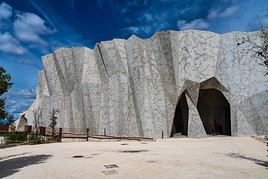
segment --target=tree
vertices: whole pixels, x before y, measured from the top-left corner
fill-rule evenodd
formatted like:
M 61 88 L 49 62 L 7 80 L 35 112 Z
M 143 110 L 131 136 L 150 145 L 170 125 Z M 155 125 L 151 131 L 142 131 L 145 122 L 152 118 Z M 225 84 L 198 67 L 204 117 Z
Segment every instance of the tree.
M 266 70 L 266 75 L 268 75 L 268 27 L 264 27 L 261 22 L 261 28 L 259 33 L 258 31 L 258 37 L 260 41 L 258 42 L 256 42 L 252 40 L 248 37 L 246 38 L 242 38 L 242 41 L 237 43 L 237 45 L 241 45 L 245 43 L 249 43 L 252 44 L 254 52 L 254 56 L 256 56 L 260 58 L 261 59 L 261 63 L 260 64 L 265 66 Z M 264 139 L 266 140 L 267 145 L 268 147 L 268 135 L 265 135 Z
M 36 110 L 33 110 L 34 122 L 34 128 L 35 134 L 38 134 L 38 129 L 40 125 L 40 121 L 42 117 L 42 112 L 39 106 Z
M 258 42 L 256 42 L 252 40 L 248 37 L 247 38 L 243 38 L 241 39 L 243 40 L 236 45 L 241 45 L 245 43 L 249 43 L 252 44 L 254 52 L 254 56 L 256 56 L 260 58 L 261 59 L 261 63 L 260 64 L 265 66 L 267 73 L 266 71 L 266 75 L 268 75 L 268 28 L 266 27 L 262 27 L 259 33 L 258 32 L 258 37 L 260 41 Z
M 6 118 L 7 120 L 7 125 L 10 125 L 14 123 L 15 122 L 14 117 L 12 114 L 7 114 Z
M 268 28 L 262 28 L 260 32 L 259 36 L 261 40 L 261 45 L 257 45 L 255 44 L 256 53 L 262 60 L 263 64 L 266 68 L 267 72 L 266 71 L 266 75 L 268 75 Z
M 3 67 L 0 67 L 0 122 L 8 116 L 8 113 L 6 112 L 5 105 L 5 97 L 3 97 L 1 96 L 5 93 L 11 88 L 12 84 L 10 81 L 11 81 L 11 77 L 9 73 L 8 75 Z
M 14 122 L 15 122 L 14 116 L 11 114 L 7 114 L 6 118 L 7 120 L 7 124 L 10 128 L 12 132 L 13 131 L 15 130 Z
M 54 141 L 56 138 L 56 132 L 57 118 L 56 114 L 58 113 L 58 110 L 55 110 L 54 107 L 51 113 L 51 115 L 49 127 L 51 127 L 52 133 L 52 137 Z
M 264 65 L 266 69 L 266 75 L 268 75 L 268 28 L 262 26 L 262 27 L 258 36 L 261 42 L 260 44 L 257 44 L 251 41 L 250 41 L 253 45 L 255 52 L 256 55 L 261 58 L 262 62 L 262 65 Z M 264 138 L 266 142 L 266 146 L 268 146 L 268 135 L 264 135 L 266 136 Z

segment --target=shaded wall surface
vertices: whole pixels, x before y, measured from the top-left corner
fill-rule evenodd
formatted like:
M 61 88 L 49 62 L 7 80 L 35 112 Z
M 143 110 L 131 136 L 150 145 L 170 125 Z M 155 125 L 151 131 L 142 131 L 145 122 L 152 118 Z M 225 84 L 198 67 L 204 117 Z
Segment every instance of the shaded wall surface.
M 30 108 L 24 113 L 29 124 L 33 124 L 33 111 L 38 109 L 42 112 L 40 125 L 48 126 L 50 114 L 53 108 L 58 109 L 58 127 L 69 128 L 89 128 L 91 133 L 102 134 L 105 127 L 107 135 L 138 136 L 160 138 L 163 130 L 164 137 L 169 137 L 171 133 L 175 110 L 181 95 L 184 91 L 188 109 L 188 117 L 187 136 L 192 137 L 203 137 L 207 135 L 197 107 L 199 93 L 200 89 L 217 89 L 222 93 L 230 104 L 231 130 L 231 135 L 254 135 L 266 133 L 268 128 L 268 78 L 265 74 L 265 68 L 259 64 L 259 60 L 254 55 L 252 44 L 248 43 L 237 45 L 245 36 L 254 42 L 259 43 L 258 32 L 248 33 L 234 32 L 221 35 L 205 31 L 189 30 L 187 31 L 165 31 L 157 33 L 148 39 L 141 39 L 133 35 L 128 40 L 118 39 L 101 42 L 91 49 L 85 47 L 73 48 L 61 48 L 52 53 L 42 57 L 44 69 L 39 72 L 39 84 L 37 90 L 37 97 Z

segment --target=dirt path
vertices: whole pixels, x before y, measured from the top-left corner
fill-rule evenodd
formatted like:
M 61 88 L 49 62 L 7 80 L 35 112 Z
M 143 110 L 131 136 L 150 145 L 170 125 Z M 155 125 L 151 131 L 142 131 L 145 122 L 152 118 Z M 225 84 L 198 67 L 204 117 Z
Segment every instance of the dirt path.
M 154 178 L 165 179 L 181 178 L 268 178 L 268 161 L 266 148 L 265 144 L 249 137 L 208 137 L 210 138 L 194 139 L 183 138 L 181 139 L 170 139 L 160 140 L 156 142 L 131 142 L 127 141 L 115 142 L 87 142 L 61 143 L 13 147 L 4 149 L 0 149 L 0 178 L 36 178 L 40 179 L 45 178 L 90 178 L 94 179 L 99 178 L 124 178 L 128 179 L 137 178 L 145 179 Z

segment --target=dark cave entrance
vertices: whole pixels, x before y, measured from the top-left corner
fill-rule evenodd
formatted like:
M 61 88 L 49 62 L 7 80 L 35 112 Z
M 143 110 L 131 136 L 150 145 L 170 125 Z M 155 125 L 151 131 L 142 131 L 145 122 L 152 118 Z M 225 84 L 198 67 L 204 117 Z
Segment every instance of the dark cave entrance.
M 172 137 L 177 134 L 180 135 L 186 135 L 187 137 L 188 123 L 188 119 L 189 111 L 186 99 L 185 92 L 181 95 L 181 96 L 179 101 L 176 107 L 173 122 L 171 132 L 171 137 Z
M 225 97 L 219 90 L 213 89 L 201 89 L 199 92 L 199 96 L 198 101 L 197 108 L 205 129 L 206 133 L 212 135 L 231 135 L 231 128 L 230 105 L 226 98 Z

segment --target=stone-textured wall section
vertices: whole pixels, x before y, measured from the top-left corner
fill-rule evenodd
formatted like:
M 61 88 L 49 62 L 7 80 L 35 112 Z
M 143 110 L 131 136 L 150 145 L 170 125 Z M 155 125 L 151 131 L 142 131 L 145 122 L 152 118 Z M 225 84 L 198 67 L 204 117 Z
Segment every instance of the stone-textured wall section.
M 42 57 L 44 69 L 39 72 L 39 84 L 37 90 L 37 98 L 29 109 L 24 113 L 29 124 L 33 124 L 33 111 L 38 109 L 42 111 L 41 125 L 48 126 L 50 113 L 54 107 L 59 110 L 58 127 L 69 128 L 89 128 L 92 134 L 102 134 L 105 127 L 107 135 L 138 136 L 160 138 L 163 130 L 164 137 L 170 136 L 176 105 L 181 94 L 186 90 L 189 109 L 189 118 L 188 137 L 201 137 L 206 135 L 197 110 L 198 94 L 203 82 L 207 80 L 216 81 L 202 88 L 214 88 L 220 90 L 229 102 L 231 107 L 231 125 L 232 135 L 255 135 L 267 133 L 268 127 L 268 76 L 265 76 L 265 68 L 259 64 L 259 60 L 254 56 L 251 43 L 237 44 L 240 39 L 247 37 L 258 44 L 257 32 L 250 33 L 234 32 L 221 35 L 211 32 L 192 30 L 187 31 L 165 31 L 157 33 L 150 38 L 145 40 L 132 35 L 128 40 L 116 39 L 99 43 L 93 50 L 85 47 L 73 48 L 61 48 L 52 53 Z

